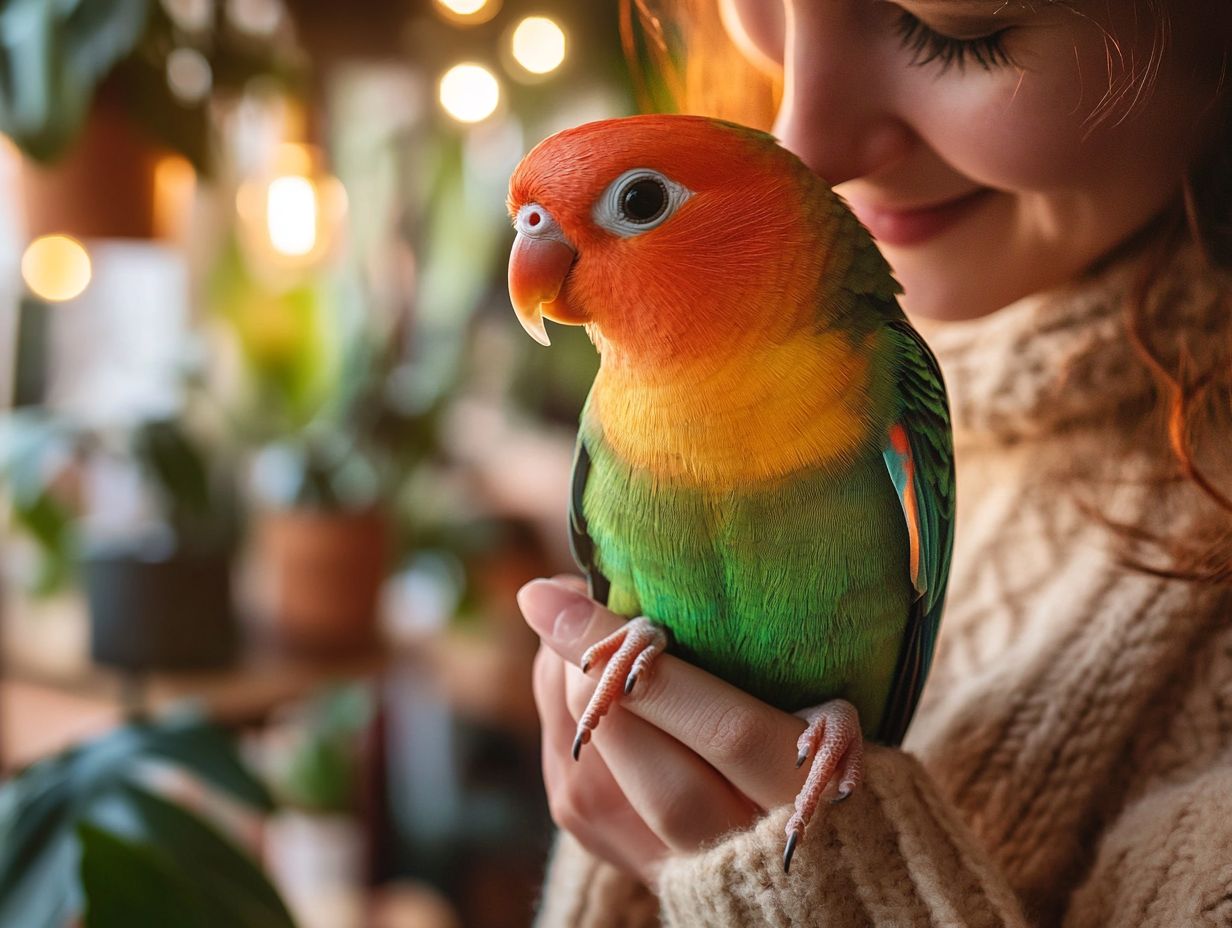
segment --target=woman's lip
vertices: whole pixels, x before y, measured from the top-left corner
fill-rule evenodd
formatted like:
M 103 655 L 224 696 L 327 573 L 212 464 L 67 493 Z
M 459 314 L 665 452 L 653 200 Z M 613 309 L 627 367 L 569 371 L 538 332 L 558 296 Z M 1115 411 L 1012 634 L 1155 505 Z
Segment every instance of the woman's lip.
M 958 221 L 992 192 L 989 188 L 980 188 L 968 194 L 925 207 L 901 208 L 878 206 L 853 200 L 849 202 L 851 209 L 878 242 L 893 246 L 908 246 L 922 243 L 936 236 Z

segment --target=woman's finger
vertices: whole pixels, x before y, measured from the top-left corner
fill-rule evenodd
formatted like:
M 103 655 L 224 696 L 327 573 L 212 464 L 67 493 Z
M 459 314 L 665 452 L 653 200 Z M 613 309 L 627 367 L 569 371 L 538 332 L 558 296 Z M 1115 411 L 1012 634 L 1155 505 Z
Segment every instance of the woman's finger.
M 652 832 L 629 803 L 599 754 L 594 752 L 574 763 L 571 754 L 574 722 L 566 707 L 565 672 L 567 666 L 557 654 L 541 646 L 535 660 L 534 687 L 542 728 L 542 756 L 544 780 L 553 820 L 596 856 L 646 880 L 653 880 L 657 865 L 668 853 L 667 845 Z
M 694 752 L 658 728 L 617 706 L 604 720 L 601 736 L 592 742 L 628 802 L 654 834 L 674 851 L 688 852 L 726 832 L 752 824 L 760 810 Z M 580 715 L 594 690 L 594 682 L 573 665 L 564 665 L 570 715 Z
M 698 754 L 762 809 L 789 802 L 801 788 L 807 769 L 796 769 L 797 740 L 804 727 L 803 721 L 764 703 L 696 667 L 665 654 L 658 657 L 644 680 L 640 678 L 633 692 L 622 697 L 619 704 Z M 525 618 L 545 644 L 574 666 L 588 647 L 621 627 L 625 620 L 595 603 L 574 587 L 551 580 L 535 580 L 523 587 L 517 596 Z M 605 718 L 596 732 L 594 744 L 604 737 Z

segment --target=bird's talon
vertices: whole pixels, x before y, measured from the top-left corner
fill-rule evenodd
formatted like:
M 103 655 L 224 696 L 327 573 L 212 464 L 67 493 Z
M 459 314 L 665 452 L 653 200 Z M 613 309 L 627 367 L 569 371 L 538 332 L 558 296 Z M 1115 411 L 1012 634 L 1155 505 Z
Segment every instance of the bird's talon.
M 591 732 L 585 728 L 579 728 L 574 740 L 572 748 L 572 757 L 576 762 L 579 758 L 581 749 L 583 745 L 589 742 Z
M 821 706 L 798 713 L 808 724 L 798 743 L 797 768 L 811 757 L 812 761 L 807 779 L 795 801 L 795 813 L 788 822 L 788 845 L 784 860 L 785 872 L 790 862 L 799 836 L 804 833 L 831 782 L 837 784 L 837 793 L 829 802 L 833 805 L 846 800 L 862 780 L 863 743 L 857 710 L 851 704 L 842 700 L 834 700 Z
M 595 690 L 579 722 L 579 733 L 574 745 L 574 759 L 578 756 L 582 745 L 588 742 L 592 731 L 603 717 L 618 700 L 621 693 L 628 694 L 653 659 L 666 648 L 667 639 L 665 631 L 642 616 L 629 621 L 617 631 L 591 646 L 582 656 L 580 666 L 585 673 L 596 660 L 607 660 Z
M 789 869 L 800 834 L 800 831 L 796 830 L 791 832 L 788 838 L 783 859 L 783 868 L 785 873 L 789 872 Z

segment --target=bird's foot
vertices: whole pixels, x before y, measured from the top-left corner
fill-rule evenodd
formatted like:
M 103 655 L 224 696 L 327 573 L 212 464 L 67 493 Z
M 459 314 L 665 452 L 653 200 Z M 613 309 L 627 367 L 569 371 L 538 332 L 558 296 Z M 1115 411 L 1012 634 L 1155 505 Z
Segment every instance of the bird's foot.
M 582 745 L 588 742 L 601 717 L 616 703 L 621 695 L 631 692 L 638 678 L 667 646 L 667 636 L 663 629 L 644 617 L 638 617 L 629 621 L 618 630 L 589 648 L 582 656 L 581 669 L 586 672 L 599 661 L 609 659 L 597 687 L 579 721 L 572 751 L 575 761 L 579 756 Z
M 798 713 L 808 724 L 798 741 L 797 768 L 812 756 L 811 767 L 805 783 L 795 801 L 795 811 L 786 824 L 787 843 L 783 860 L 784 872 L 788 871 L 795 849 L 823 796 L 829 794 L 832 802 L 839 802 L 847 798 L 863 780 L 863 739 L 857 711 L 852 704 L 844 700 L 834 700 Z

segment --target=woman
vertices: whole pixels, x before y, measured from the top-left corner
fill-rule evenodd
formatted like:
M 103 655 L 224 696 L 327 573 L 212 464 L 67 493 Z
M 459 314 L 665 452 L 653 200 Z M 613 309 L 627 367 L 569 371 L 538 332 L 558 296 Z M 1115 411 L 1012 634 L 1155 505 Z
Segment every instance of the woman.
M 869 747 L 865 783 L 848 801 L 819 810 L 786 875 L 781 865 L 783 826 L 801 779 L 791 762 L 803 723 L 669 657 L 612 716 L 576 765 L 569 754 L 575 723 L 595 683 L 576 666 L 584 649 L 622 624 L 568 579 L 533 581 L 518 597 L 527 620 L 543 639 L 534 683 L 544 729 L 544 771 L 553 813 L 564 832 L 547 876 L 541 925 L 975 924 L 1105 926 L 1227 924 L 1232 921 L 1232 625 L 1229 475 L 1232 471 L 1232 173 L 1226 69 L 1232 40 L 1232 8 L 1182 0 L 1011 2 L 997 0 L 726 0 L 679 6 L 670 24 L 639 4 L 653 37 L 722 21 L 726 36 L 701 35 L 689 50 L 690 69 L 737 75 L 722 51 L 730 47 L 782 85 L 774 132 L 845 197 L 880 244 L 905 289 L 903 306 L 933 345 L 947 379 L 954 413 L 959 509 L 949 600 L 932 674 L 903 750 Z

